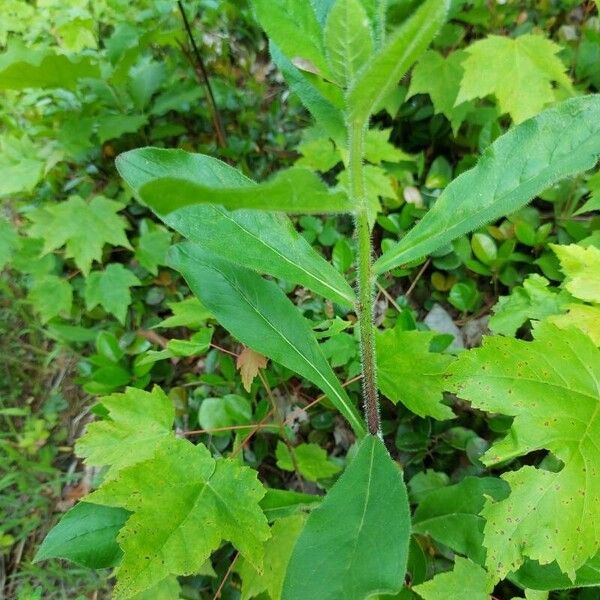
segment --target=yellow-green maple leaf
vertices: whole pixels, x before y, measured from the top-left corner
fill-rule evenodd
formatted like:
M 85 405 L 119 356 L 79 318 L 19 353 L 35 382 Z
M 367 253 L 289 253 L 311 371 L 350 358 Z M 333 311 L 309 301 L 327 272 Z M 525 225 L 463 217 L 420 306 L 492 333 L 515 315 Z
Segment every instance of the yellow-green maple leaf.
M 566 289 L 575 297 L 587 302 L 600 303 L 600 250 L 593 246 L 584 247 L 574 244 L 566 246 L 552 245 L 551 247 L 559 259 L 562 271 L 566 274 Z
M 600 346 L 600 306 L 591 306 L 584 304 L 570 304 L 566 306 L 568 312 L 563 315 L 557 315 L 549 317 L 549 321 L 553 323 L 562 329 L 572 326 L 578 328 L 589 336 L 597 346 Z
M 484 544 L 487 549 L 486 567 L 498 580 L 519 567 L 527 557 L 546 564 L 556 561 L 561 569 L 573 580 L 577 569 L 600 549 L 600 470 L 598 463 L 600 444 L 600 352 L 589 337 L 574 328 L 562 330 L 545 321 L 535 327 L 535 340 L 528 342 L 499 336 L 486 338 L 482 347 L 462 354 L 449 370 L 451 390 L 478 408 L 515 417 L 510 433 L 484 455 L 485 464 L 494 464 L 541 449 L 548 449 L 565 464 L 558 473 L 530 466 L 506 473 L 502 477 L 510 484 L 511 492 L 507 499 L 497 502 L 489 500 L 482 513 L 487 520 L 484 532 Z
M 124 553 L 122 562 L 117 571 L 117 585 L 113 595 L 117 600 L 130 598 L 154 585 L 170 575 L 190 575 L 196 573 L 224 540 L 231 542 L 245 559 L 258 569 L 262 569 L 263 543 L 271 536 L 267 520 L 258 504 L 266 492 L 258 480 L 256 472 L 234 460 L 214 459 L 206 447 L 173 437 L 159 448 L 151 459 L 124 469 L 85 499 L 93 503 L 124 508 L 133 513 L 119 533 L 118 541 Z
M 109 418 L 89 424 L 85 433 L 78 441 L 76 445 L 77 454 L 88 464 L 96 466 L 109 466 L 108 478 L 112 477 L 120 470 L 151 458 L 159 446 L 174 436 L 172 429 L 175 413 L 173 403 L 159 387 L 155 386 L 152 391 L 148 392 L 134 388 L 127 388 L 125 393 L 113 394 L 100 399 L 101 404 L 108 412 Z
M 126 220 L 116 214 L 125 207 L 119 203 L 100 196 L 95 197 L 88 203 L 78 196 L 73 196 L 65 201 L 38 209 L 30 214 L 30 218 L 33 222 L 29 230 L 29 236 L 44 239 L 43 254 L 49 253 L 65 245 L 65 257 L 74 259 L 76 265 L 86 275 L 90 272 L 92 261 L 101 261 L 104 244 L 131 248 L 125 234 Z
M 492 35 L 469 46 L 465 50 L 469 55 L 462 63 L 464 73 L 455 107 L 467 101 L 493 94 L 497 99 L 501 112 L 510 114 L 514 122 L 518 123 L 537 114 L 547 105 L 557 100 L 557 93 L 553 86 L 554 82 L 568 94 L 572 93 L 571 82 L 565 71 L 566 67 L 557 56 L 561 49 L 555 42 L 538 35 L 526 34 L 514 39 L 508 37 Z
M 482 567 L 468 559 L 456 556 L 453 572 L 438 573 L 434 578 L 416 586 L 412 589 L 424 600 L 466 600 L 489 600 L 490 596 L 486 572 Z

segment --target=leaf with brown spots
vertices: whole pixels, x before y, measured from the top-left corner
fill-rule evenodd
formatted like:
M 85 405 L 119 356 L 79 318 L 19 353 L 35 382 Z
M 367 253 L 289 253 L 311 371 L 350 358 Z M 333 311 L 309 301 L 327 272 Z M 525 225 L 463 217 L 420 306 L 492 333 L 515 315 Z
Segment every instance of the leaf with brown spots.
M 600 549 L 600 466 L 597 461 L 600 451 L 600 352 L 589 337 L 574 328 L 562 330 L 546 321 L 535 327 L 535 340 L 528 342 L 499 336 L 487 338 L 482 347 L 462 354 L 449 368 L 449 389 L 482 410 L 514 416 L 514 422 L 508 435 L 489 450 L 484 457 L 485 464 L 494 464 L 543 449 L 549 450 L 565 464 L 558 473 L 529 465 L 501 476 L 511 485 L 511 495 L 498 503 L 489 499 L 481 514 L 486 518 L 484 544 L 487 549 L 487 569 L 498 579 L 519 568 L 527 557 L 546 564 L 556 561 L 562 571 L 573 580 L 577 569 Z
M 258 374 L 259 370 L 266 368 L 268 359 L 261 354 L 255 351 L 250 348 L 246 347 L 240 354 L 237 359 L 236 364 L 241 376 L 243 386 L 246 391 L 250 393 L 251 386 L 254 379 Z

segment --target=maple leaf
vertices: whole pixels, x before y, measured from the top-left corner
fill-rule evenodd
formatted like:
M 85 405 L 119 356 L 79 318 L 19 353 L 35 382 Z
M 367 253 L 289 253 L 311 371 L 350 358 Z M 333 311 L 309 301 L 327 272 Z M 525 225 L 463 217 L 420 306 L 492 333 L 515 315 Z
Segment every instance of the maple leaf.
M 452 410 L 442 403 L 445 383 L 443 373 L 453 359 L 451 356 L 439 353 L 433 353 L 429 351 L 432 340 L 439 334 L 432 332 L 391 330 L 377 334 L 377 343 L 378 385 L 383 394 L 395 404 L 400 402 L 414 413 L 422 417 L 429 416 L 442 420 L 455 417 Z
M 150 460 L 124 469 L 85 499 L 92 503 L 121 507 L 133 513 L 119 534 L 118 541 L 123 551 L 123 560 L 117 572 L 117 583 L 114 593 L 115 599 L 127 599 L 147 589 L 170 575 L 194 575 L 223 540 L 231 542 L 245 559 L 258 570 L 262 570 L 263 543 L 270 535 L 268 523 L 259 505 L 265 491 L 255 472 L 233 460 L 221 459 L 215 461 L 206 447 L 173 437 L 166 443 L 162 444 Z
M 416 586 L 412 589 L 424 600 L 462 600 L 466 598 L 470 600 L 490 600 L 490 593 L 486 572 L 482 567 L 467 559 L 456 556 L 453 571 L 438 574 L 432 579 Z
M 562 330 L 544 320 L 534 328 L 535 340 L 528 342 L 498 336 L 486 338 L 482 347 L 462 354 L 449 370 L 452 391 L 478 408 L 515 417 L 509 434 L 484 455 L 485 464 L 493 464 L 546 448 L 565 464 L 559 472 L 553 472 L 529 466 L 501 475 L 511 486 L 511 495 L 499 502 L 488 501 L 482 513 L 487 520 L 484 532 L 488 570 L 499 579 L 520 567 L 526 556 L 547 565 L 554 561 L 573 580 L 577 569 L 600 549 L 599 507 L 600 503 L 600 472 L 596 467 L 600 442 L 600 352 L 588 336 L 573 328 Z
M 85 297 L 86 305 L 89 311 L 100 305 L 108 312 L 116 316 L 120 322 L 124 324 L 128 306 L 131 302 L 130 287 L 142 285 L 138 278 L 130 271 L 125 268 L 119 263 L 111 263 L 102 271 L 97 271 L 90 274 L 86 280 Z
M 266 368 L 268 359 L 250 348 L 246 347 L 237 358 L 236 365 L 240 373 L 244 389 L 248 392 L 250 392 L 252 383 L 254 379 L 258 374 L 260 369 Z
M 277 466 L 284 470 L 293 472 L 297 468 L 301 476 L 310 481 L 316 481 L 323 478 L 331 477 L 341 470 L 339 466 L 330 461 L 325 450 L 318 445 L 313 443 L 307 444 L 301 444 L 290 450 L 283 442 L 279 441 L 276 448 L 276 452 Z
M 124 208 L 122 204 L 100 196 L 95 197 L 89 202 L 85 202 L 80 196 L 72 196 L 66 201 L 33 211 L 29 217 L 33 221 L 29 231 L 30 236 L 44 239 L 43 254 L 49 253 L 65 245 L 65 256 L 72 259 L 85 276 L 89 273 L 92 262 L 101 260 L 103 247 L 106 243 L 131 249 L 125 233 L 127 221 L 116 214 Z
M 495 94 L 502 113 L 509 113 L 516 124 L 537 114 L 547 105 L 558 100 L 553 85 L 553 81 L 568 93 L 572 93 L 571 81 L 565 72 L 567 68 L 557 56 L 561 49 L 555 42 L 538 35 L 526 34 L 514 39 L 502 36 L 492 35 L 469 46 L 465 51 L 469 56 L 462 62 L 464 73 L 455 105 L 459 106 L 463 102 Z
M 457 104 L 457 99 L 461 82 L 464 74 L 462 63 L 468 57 L 465 51 L 456 51 L 445 57 L 432 50 L 425 53 L 415 66 L 413 70 L 407 99 L 417 94 L 428 94 L 433 104 L 435 111 L 446 116 L 450 122 L 455 136 L 466 116 L 473 108 L 472 102 L 462 102 Z
M 593 246 L 584 247 L 574 244 L 566 246 L 550 245 L 559 259 L 562 271 L 566 274 L 566 289 L 575 297 L 588 302 L 600 303 L 600 250 Z
M 45 323 L 54 317 L 61 314 L 68 315 L 71 311 L 73 291 L 69 282 L 62 278 L 55 275 L 46 275 L 36 280 L 30 289 L 27 298 L 32 304 L 39 314 L 41 322 Z
M 175 411 L 173 404 L 160 387 L 156 386 L 150 392 L 128 387 L 125 392 L 110 395 L 100 399 L 100 403 L 108 411 L 109 419 L 95 422 L 88 425 L 85 433 L 76 443 L 77 455 L 85 459 L 86 464 L 97 466 L 110 466 L 108 477 L 113 476 L 120 470 L 151 458 L 158 447 L 165 441 L 171 438 Z
M 548 316 L 559 314 L 563 311 L 570 298 L 569 294 L 550 287 L 547 279 L 537 274 L 532 274 L 523 282 L 523 286 L 517 286 L 513 288 L 509 296 L 501 296 L 493 309 L 494 314 L 489 321 L 489 327 L 493 332 L 510 336 L 514 336 L 519 328 L 529 319 L 540 320 Z
M 564 308 L 568 309 L 568 313 L 561 315 L 551 316 L 548 320 L 562 329 L 572 326 L 577 328 L 588 335 L 598 347 L 600 344 L 600 306 L 591 306 L 583 304 L 569 304 Z

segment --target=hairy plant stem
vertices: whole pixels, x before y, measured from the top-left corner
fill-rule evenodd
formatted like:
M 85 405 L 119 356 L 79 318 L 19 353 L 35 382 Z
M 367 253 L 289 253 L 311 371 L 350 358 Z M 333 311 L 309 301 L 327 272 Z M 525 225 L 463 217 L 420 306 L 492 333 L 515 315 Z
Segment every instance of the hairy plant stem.
M 368 201 L 366 193 L 364 173 L 364 144 L 366 125 L 359 123 L 352 123 L 348 125 L 349 139 L 349 156 L 348 167 L 351 199 L 357 208 L 356 216 L 357 258 L 357 294 L 358 298 L 357 311 L 359 323 L 363 377 L 363 393 L 364 409 L 368 430 L 373 435 L 380 435 L 381 431 L 377 385 L 377 377 L 373 302 L 375 281 L 372 266 L 372 252 L 371 232 L 368 217 Z

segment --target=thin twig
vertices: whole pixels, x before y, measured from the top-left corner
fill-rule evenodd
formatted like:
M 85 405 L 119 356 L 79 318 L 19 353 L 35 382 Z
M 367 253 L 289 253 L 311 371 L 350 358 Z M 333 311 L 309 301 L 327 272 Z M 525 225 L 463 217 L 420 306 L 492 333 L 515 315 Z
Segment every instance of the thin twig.
M 424 264 L 411 284 L 405 295 L 406 298 L 408 298 L 414 290 L 418 282 L 428 267 L 431 261 L 429 257 Z
M 265 424 L 261 424 L 260 423 L 256 424 L 238 425 L 217 428 L 207 429 L 200 429 L 196 430 L 182 431 L 178 432 L 178 434 L 184 436 L 188 436 L 202 434 L 209 434 L 227 432 L 237 430 L 258 428 L 261 429 L 272 427 L 278 427 L 277 425 Z
M 187 35 L 189 39 L 196 60 L 195 71 L 200 83 L 204 85 L 207 91 L 208 99 L 214 128 L 218 143 L 221 148 L 226 148 L 227 144 L 224 130 L 221 118 L 215 99 L 207 72 L 201 55 L 194 39 L 188 19 L 183 6 L 181 0 L 177 0 L 177 4 L 183 20 Z
M 274 411 L 271 409 L 259 423 L 255 425 L 253 430 L 241 443 L 232 453 L 230 458 L 234 458 L 238 455 L 240 451 L 244 449 L 253 437 L 273 414 Z
M 239 556 L 239 552 L 237 552 L 231 563 L 222 580 L 214 596 L 213 595 L 213 600 L 219 600 L 221 597 L 221 593 L 224 586 Z
M 397 303 L 394 299 L 384 287 L 378 282 L 377 281 L 377 286 L 380 291 L 387 299 L 390 303 L 398 312 L 402 312 L 402 309 Z

